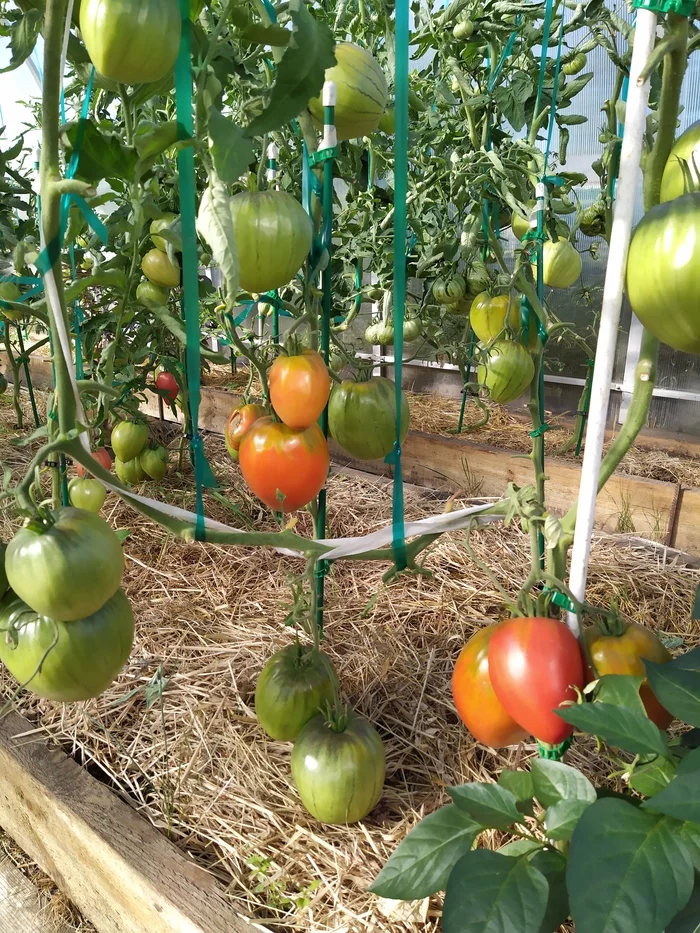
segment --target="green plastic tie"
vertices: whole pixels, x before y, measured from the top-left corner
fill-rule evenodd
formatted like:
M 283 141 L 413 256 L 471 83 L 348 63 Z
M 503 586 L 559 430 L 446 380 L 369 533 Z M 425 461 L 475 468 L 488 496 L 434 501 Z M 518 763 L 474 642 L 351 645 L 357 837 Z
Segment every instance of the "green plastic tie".
M 186 347 L 187 379 L 192 437 L 190 441 L 191 456 L 194 467 L 196 488 L 196 518 L 195 537 L 197 541 L 205 541 L 205 529 L 203 495 L 203 488 L 217 488 L 218 484 L 205 457 L 202 440 L 199 430 L 199 410 L 201 398 L 201 364 L 197 244 L 195 212 L 196 208 L 194 154 L 192 146 L 185 146 L 177 154 L 183 251 L 183 305 L 186 334 Z M 175 81 L 178 133 L 179 139 L 191 139 L 194 131 L 192 110 L 191 29 L 189 0 L 180 0 L 182 27 L 180 47 L 175 69 Z
M 315 152 L 309 153 L 308 158 L 309 166 L 312 167 L 318 164 L 338 157 L 339 151 L 338 146 L 325 149 L 320 149 Z
M 695 7 L 695 0 L 634 0 L 632 5 L 635 10 L 647 10 L 664 15 L 671 13 L 681 16 L 690 17 L 694 15 Z
M 551 425 L 544 421 L 539 427 L 528 433 L 531 438 L 536 438 L 542 436 L 547 431 L 551 429 Z
M 569 736 L 566 740 L 558 745 L 550 745 L 538 741 L 538 747 L 541 758 L 548 760 L 559 761 L 569 749 L 573 742 L 573 736 Z

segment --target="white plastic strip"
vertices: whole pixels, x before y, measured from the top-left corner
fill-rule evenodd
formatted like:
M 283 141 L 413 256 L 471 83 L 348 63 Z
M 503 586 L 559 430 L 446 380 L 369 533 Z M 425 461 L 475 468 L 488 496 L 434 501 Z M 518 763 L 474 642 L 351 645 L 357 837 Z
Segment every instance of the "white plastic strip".
M 61 82 L 63 82 L 67 57 L 68 46 L 70 34 L 74 4 L 74 0 L 69 0 L 66 16 L 66 20 L 64 32 L 60 70 L 61 78 Z
M 638 10 L 630 74 L 629 94 L 626 109 L 625 132 L 622 145 L 617 193 L 603 296 L 601 318 L 592 384 L 590 408 L 582 467 L 577 518 L 571 561 L 569 588 L 577 599 L 582 600 L 585 594 L 598 485 L 621 309 L 634 208 L 638 189 L 637 183 L 649 95 L 649 82 L 639 83 L 639 77 L 655 45 L 657 21 L 656 13 L 645 10 Z M 579 636 L 579 623 L 575 613 L 568 613 L 567 623 L 574 634 Z

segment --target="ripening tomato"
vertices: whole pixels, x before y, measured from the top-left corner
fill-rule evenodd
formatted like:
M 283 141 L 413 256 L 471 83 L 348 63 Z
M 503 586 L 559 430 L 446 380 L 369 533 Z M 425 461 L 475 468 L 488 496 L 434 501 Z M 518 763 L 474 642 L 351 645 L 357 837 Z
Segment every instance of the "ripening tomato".
M 267 417 L 267 412 L 262 405 L 252 404 L 237 405 L 232 411 L 228 420 L 224 436 L 227 449 L 233 461 L 238 461 L 240 445 L 244 436 L 248 431 L 260 418 Z
M 155 285 L 164 288 L 174 288 L 180 286 L 180 268 L 177 261 L 171 261 L 166 253 L 154 247 L 142 257 L 141 267 L 144 274 L 149 281 Z
M 101 466 L 106 470 L 111 470 L 112 464 L 112 458 L 108 451 L 103 447 L 94 450 L 91 454 L 92 458 Z M 80 463 L 76 463 L 76 471 L 79 477 L 83 477 L 87 475 L 88 471 Z
M 239 449 L 239 460 L 244 479 L 252 491 L 262 502 L 275 511 L 292 512 L 306 505 L 316 497 L 325 484 L 330 464 L 329 449 L 325 438 L 317 423 L 305 429 L 295 429 L 266 417 L 258 420 L 244 436 Z
M 270 400 L 279 418 L 288 426 L 294 428 L 307 428 L 315 423 L 326 406 L 330 394 L 331 380 L 326 364 L 319 353 L 306 349 L 301 355 L 281 355 L 274 361 L 269 374 L 269 388 Z
M 652 631 L 637 623 L 620 622 L 620 634 L 604 633 L 597 626 L 584 631 L 584 638 L 594 669 L 594 675 L 600 677 L 609 674 L 620 674 L 638 676 L 645 676 L 644 659 L 660 664 L 669 663 L 672 659 L 671 654 Z M 650 719 L 661 729 L 667 729 L 674 717 L 659 703 L 645 678 L 640 688 L 640 696 Z
M 174 404 L 179 394 L 180 390 L 177 380 L 173 374 L 166 371 L 162 371 L 156 376 L 155 385 L 159 395 L 170 404 Z
M 452 690 L 454 702 L 460 717 L 477 741 L 492 748 L 498 748 L 519 743 L 529 735 L 505 710 L 495 694 L 489 675 L 488 650 L 490 641 L 499 622 L 477 631 L 466 643 L 459 655 L 452 675 Z
M 582 689 L 585 681 L 582 655 L 578 641 L 564 623 L 552 619 L 537 617 L 509 619 L 501 623 L 493 633 L 488 649 L 489 674 L 496 695 L 507 712 L 525 729 L 541 742 L 555 745 L 561 743 L 573 732 L 573 728 L 553 711 L 565 701 L 575 701 L 577 697 L 576 688 Z

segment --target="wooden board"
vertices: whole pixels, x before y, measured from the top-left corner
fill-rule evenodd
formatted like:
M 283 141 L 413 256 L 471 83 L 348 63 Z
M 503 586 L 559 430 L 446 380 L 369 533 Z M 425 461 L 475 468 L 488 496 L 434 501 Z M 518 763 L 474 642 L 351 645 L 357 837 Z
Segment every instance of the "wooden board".
M 70 933 L 69 927 L 49 915 L 45 906 L 41 902 L 38 891 L 32 883 L 9 859 L 0 859 L 0 933 Z
M 155 828 L 58 748 L 50 748 L 33 733 L 31 723 L 12 712 L 0 720 L 0 825 L 58 886 L 100 933 L 250 933 L 262 929 L 240 918 L 226 902 L 221 888 L 211 876 L 191 862 Z M 15 926 L 11 933 L 25 933 L 24 928 Z

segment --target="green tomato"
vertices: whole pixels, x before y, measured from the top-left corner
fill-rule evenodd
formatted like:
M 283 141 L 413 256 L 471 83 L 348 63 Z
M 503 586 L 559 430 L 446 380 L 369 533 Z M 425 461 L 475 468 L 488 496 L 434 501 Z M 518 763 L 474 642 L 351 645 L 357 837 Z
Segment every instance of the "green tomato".
M 404 321 L 403 328 L 403 337 L 405 343 L 410 343 L 418 339 L 422 333 L 422 324 L 419 318 L 409 318 Z
M 500 337 L 506 329 L 517 334 L 521 327 L 521 295 L 510 294 L 506 295 L 491 295 L 487 292 L 483 292 L 474 299 L 470 311 L 470 323 L 475 335 L 480 342 L 487 343 Z
M 20 290 L 14 282 L 0 282 L 0 301 L 18 302 L 21 296 Z M 6 307 L 0 304 L 0 313 L 9 320 L 14 322 L 22 320 L 26 316 L 26 312 L 20 311 Z
M 435 300 L 440 304 L 446 305 L 456 303 L 462 299 L 466 295 L 467 284 L 463 276 L 459 274 L 446 278 L 438 278 L 433 284 L 432 289 Z
M 139 284 L 136 291 L 136 298 L 139 303 L 146 307 L 151 309 L 157 307 L 167 307 L 169 298 L 167 289 L 158 286 L 149 281 L 144 281 Z
M 56 621 L 35 612 L 12 592 L 0 602 L 0 625 L 9 635 L 0 639 L 0 659 L 16 680 L 38 696 L 58 702 L 75 702 L 97 697 L 109 687 L 128 659 L 133 644 L 134 618 L 130 603 L 122 590 L 117 588 L 117 592 L 90 616 L 68 622 Z
M 140 455 L 138 455 L 127 461 L 123 461 L 116 456 L 114 465 L 116 474 L 122 482 L 129 485 L 135 485 L 145 480 L 146 474 L 141 464 Z
M 167 228 L 177 219 L 178 215 L 167 212 L 160 218 L 153 220 L 150 226 L 150 231 L 151 239 L 155 247 L 161 251 L 166 253 L 168 243 L 163 237 L 157 236 L 161 231 Z
M 560 238 L 555 242 L 548 240 L 543 244 L 543 277 L 545 285 L 555 288 L 567 288 L 574 284 L 581 275 L 582 267 L 582 259 L 575 247 L 566 238 Z M 536 263 L 533 263 L 533 269 L 536 275 Z
M 294 741 L 308 721 L 328 704 L 333 703 L 338 680 L 330 658 L 324 653 L 295 643 L 280 650 L 267 662 L 257 681 L 255 695 L 255 708 L 258 719 L 265 732 L 272 738 L 279 741 Z
M 530 224 L 529 219 L 523 218 L 520 214 L 513 212 L 511 219 L 511 230 L 518 240 L 522 241 L 526 234 L 530 229 Z
M 140 454 L 139 458 L 140 466 L 144 473 L 152 479 L 159 481 L 163 479 L 167 473 L 169 456 L 167 449 L 163 446 L 159 446 L 155 448 L 147 448 Z
M 700 121 L 697 121 L 684 131 L 674 144 L 664 169 L 661 184 L 660 200 L 664 202 L 679 197 L 688 192 L 688 182 L 696 189 L 700 186 Z
M 385 778 L 386 762 L 383 744 L 376 730 L 365 718 L 348 712 L 337 726 L 329 724 L 323 715 L 314 716 L 301 731 L 292 750 L 291 765 L 292 775 L 303 804 L 312 816 L 325 824 L 349 824 L 361 820 L 371 812 L 381 797 Z
M 370 135 L 377 129 L 388 100 L 388 90 L 385 76 L 379 64 L 367 49 L 348 42 L 338 42 L 334 49 L 336 64 L 325 71 L 325 80 L 336 83 L 337 100 L 335 107 L 335 123 L 338 140 L 353 139 Z M 308 108 L 318 128 L 323 126 L 323 104 L 320 96 L 309 101 Z
M 7 578 L 5 566 L 5 558 L 7 546 L 4 543 L 0 543 L 0 598 L 2 598 L 9 589 L 9 584 Z
M 382 460 L 391 452 L 396 438 L 396 384 L 385 377 L 373 377 L 363 383 L 345 380 L 340 384 L 335 384 L 331 392 L 328 408 L 328 422 L 331 435 L 344 450 L 353 457 L 360 460 Z M 409 429 L 410 415 L 407 397 L 402 391 L 401 400 L 401 442 L 405 440 Z
M 453 29 L 453 37 L 458 40 L 468 39 L 472 36 L 474 29 L 473 23 L 470 20 L 466 19 L 458 22 Z
M 501 339 L 494 342 L 488 348 L 484 348 L 485 355 L 478 367 L 478 383 L 487 390 L 490 400 L 500 404 L 506 404 L 518 398 L 531 384 L 535 370 L 534 363 L 528 350 L 517 341 Z
M 139 84 L 160 81 L 173 69 L 179 51 L 181 26 L 178 4 L 170 0 L 83 0 L 80 13 L 80 29 L 88 53 L 97 71 L 108 79 L 124 84 Z
M 644 326 L 664 343 L 678 350 L 700 354 L 700 305 L 698 299 L 700 292 L 700 193 L 690 193 L 654 207 L 645 214 L 632 235 L 626 271 L 626 287 L 632 308 Z
M 97 611 L 118 590 L 124 567 L 124 556 L 119 540 L 109 525 L 99 515 L 71 507 L 63 507 L 52 513 L 47 521 L 32 520 L 16 533 L 8 545 L 5 562 L 8 581 L 15 593 L 37 612 L 50 618 L 68 622 L 86 617 Z
M 112 430 L 111 439 L 111 445 L 116 457 L 124 462 L 129 461 L 138 456 L 146 446 L 149 434 L 147 425 L 140 422 L 121 421 L 116 424 Z
M 487 266 L 480 260 L 473 260 L 466 271 L 467 293 L 472 299 L 489 287 L 491 280 Z
M 392 107 L 384 112 L 379 120 L 378 129 L 382 132 L 388 135 L 393 135 L 395 131 L 395 109 Z
M 269 191 L 241 192 L 230 199 L 230 206 L 240 265 L 240 287 L 253 294 L 260 294 L 287 285 L 299 270 L 306 259 L 312 245 L 313 229 L 312 222 L 299 202 L 284 191 Z
M 99 513 L 105 501 L 107 491 L 104 485 L 98 479 L 74 477 L 70 482 L 68 488 L 70 503 L 76 508 L 95 513 Z
M 179 264 L 171 261 L 164 251 L 154 248 L 144 255 L 141 264 L 142 271 L 148 280 L 155 285 L 164 288 L 174 288 L 179 286 L 181 276 Z

